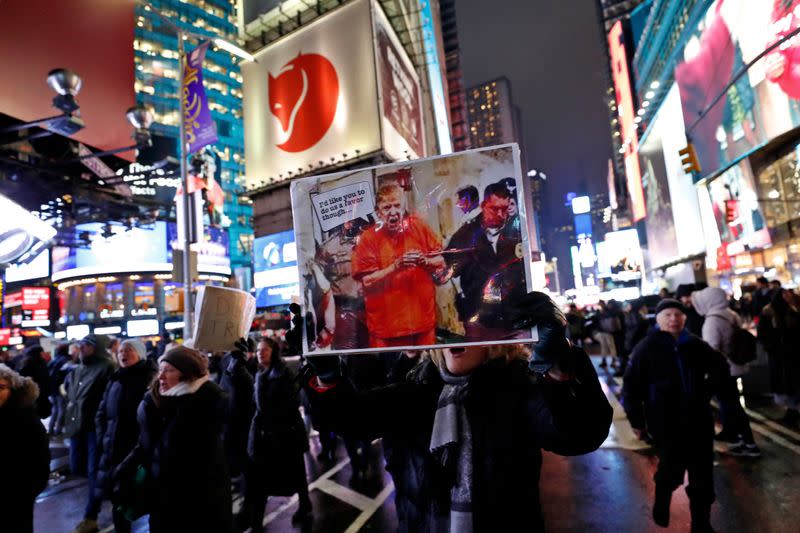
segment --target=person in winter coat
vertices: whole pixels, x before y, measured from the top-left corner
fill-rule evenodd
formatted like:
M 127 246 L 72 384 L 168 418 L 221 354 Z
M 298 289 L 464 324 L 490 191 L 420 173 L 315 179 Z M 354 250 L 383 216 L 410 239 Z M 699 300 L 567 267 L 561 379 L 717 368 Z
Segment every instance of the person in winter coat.
M 269 496 L 287 496 L 298 493 L 299 508 L 292 518 L 293 523 L 307 522 L 311 519 L 312 505 L 309 497 L 304 458 L 304 453 L 309 449 L 305 427 L 299 412 L 299 400 L 295 377 L 286 367 L 281 357 L 277 343 L 269 338 L 262 338 L 257 345 L 259 368 L 255 383 L 256 410 L 250 427 L 247 449 L 250 461 L 245 476 L 245 502 L 238 520 L 243 528 L 250 526 L 253 533 L 263 531 L 263 520 L 266 503 Z
M 737 379 L 749 371 L 748 365 L 737 365 L 728 358 L 733 351 L 732 347 L 734 328 L 742 328 L 742 320 L 738 314 L 729 308 L 727 296 L 724 290 L 714 287 L 708 287 L 691 294 L 694 308 L 700 316 L 704 318 L 702 329 L 702 339 L 725 356 L 728 363 L 731 377 L 723 394 L 718 396 L 723 427 L 721 432 L 714 439 L 732 444 L 728 451 L 731 455 L 757 457 L 762 454 L 754 441 L 748 418 L 740 402 Z
M 246 462 L 248 434 L 254 411 L 254 379 L 247 368 L 247 357 L 248 343 L 247 339 L 240 339 L 236 344 L 236 349 L 223 356 L 219 371 L 220 375 L 219 385 L 228 397 L 228 412 L 224 435 L 224 439 L 229 468 L 232 477 L 237 477 L 242 473 Z
M 652 519 L 660 526 L 667 527 L 669 523 L 671 497 L 674 490 L 683 484 L 684 474 L 688 469 L 689 483 L 686 489 L 689 500 L 693 532 L 712 531 L 710 523 L 710 509 L 715 497 L 713 482 L 713 443 L 714 429 L 710 401 L 711 396 L 723 392 L 730 379 L 728 365 L 723 355 L 685 329 L 686 317 L 682 303 L 673 299 L 662 299 L 656 309 L 657 327 L 635 347 L 623 384 L 622 403 L 632 427 L 640 435 L 649 434 L 658 452 L 659 462 L 655 478 L 655 500 Z
M 47 365 L 47 369 L 49 381 L 49 397 L 52 407 L 52 411 L 49 423 L 48 433 L 51 435 L 57 435 L 62 432 L 65 418 L 65 409 L 66 405 L 65 400 L 60 391 L 67 373 L 72 368 L 67 365 L 72 362 L 69 352 L 69 344 L 63 343 L 57 346 L 53 359 Z
M 700 290 L 696 284 L 682 284 L 677 287 L 675 296 L 682 304 L 687 317 L 686 324 L 686 329 L 695 336 L 702 337 L 702 328 L 704 320 L 703 316 L 694 308 L 692 294 L 696 291 Z
M 610 308 L 604 301 L 599 301 L 600 310 L 595 315 L 594 320 L 596 327 L 592 337 L 599 343 L 602 357 L 600 365 L 601 368 L 607 368 L 608 364 L 605 357 L 610 355 L 612 367 L 617 360 L 617 343 L 616 338 L 622 331 L 622 322 L 615 309 Z
M 764 307 L 758 325 L 757 337 L 767 351 L 770 377 L 770 384 L 775 403 L 786 408 L 786 412 L 782 421 L 788 425 L 796 427 L 800 424 L 800 357 L 797 350 L 800 345 L 800 310 L 793 303 L 792 294 L 784 289 L 780 289 L 774 292 L 771 302 Z
M 357 393 L 346 380 L 336 377 L 336 372 L 323 367 L 337 360 L 323 357 L 311 358 L 311 371 L 301 379 L 309 395 L 341 431 L 370 438 L 385 437 L 391 440 L 391 472 L 397 491 L 395 500 L 401 532 L 460 531 L 540 531 L 544 529 L 539 503 L 539 481 L 542 448 L 563 455 L 584 454 L 599 448 L 608 433 L 613 413 L 586 352 L 570 345 L 565 336 L 566 318 L 548 296 L 531 292 L 514 303 L 519 317 L 512 322 L 521 327 L 539 326 L 534 362 L 529 365 L 527 352 L 521 345 L 487 346 L 432 350 L 431 357 L 420 361 L 401 383 Z
M 150 483 L 150 512 L 149 523 L 151 533 L 183 531 L 197 533 L 230 533 L 232 529 L 232 507 L 231 484 L 222 438 L 227 399 L 224 392 L 213 382 L 209 380 L 207 357 L 193 349 L 182 346 L 167 351 L 159 360 L 158 380 L 154 382 L 138 407 L 139 438 L 136 447 L 114 472 L 114 481 L 122 483 L 131 478 L 139 465 L 146 467 Z
M 46 487 L 50 471 L 49 467 L 50 455 L 47 436 L 35 409 L 38 392 L 38 388 L 32 379 L 19 375 L 4 364 L 0 364 L 0 426 L 2 433 L 0 440 L 0 457 L 4 458 L 2 473 L 3 480 L 0 484 L 0 529 L 7 533 L 32 533 L 35 497 Z
M 70 439 L 70 464 L 73 475 L 84 475 L 88 477 L 90 494 L 95 493 L 96 471 L 98 461 L 95 416 L 110 376 L 114 370 L 114 365 L 106 351 L 107 339 L 104 335 L 88 335 L 80 341 L 81 352 L 79 365 L 73 369 L 68 379 L 66 418 L 64 434 Z M 81 522 L 75 532 L 80 533 L 96 531 L 97 525 L 91 521 Z M 89 503 L 85 511 L 86 516 L 95 512 Z
M 51 415 L 52 409 L 49 399 L 50 391 L 49 376 L 47 366 L 48 362 L 45 358 L 45 353 L 42 347 L 37 344 L 26 348 L 17 367 L 17 372 L 22 376 L 29 377 L 37 384 L 39 391 L 39 395 L 37 398 L 37 413 L 41 419 L 47 418 Z
M 121 515 L 116 506 L 117 500 L 112 481 L 113 471 L 128 455 L 137 443 L 139 434 L 139 427 L 137 421 L 137 409 L 145 393 L 155 377 L 156 371 L 146 358 L 146 348 L 139 339 L 127 339 L 122 341 L 116 355 L 120 368 L 111 375 L 95 417 L 97 440 L 97 455 L 99 459 L 95 489 L 89 496 L 88 512 L 84 517 L 84 521 L 92 521 L 95 525 L 103 499 L 111 499 L 113 506 L 112 515 L 116 533 L 126 533 L 131 531 L 131 524 Z

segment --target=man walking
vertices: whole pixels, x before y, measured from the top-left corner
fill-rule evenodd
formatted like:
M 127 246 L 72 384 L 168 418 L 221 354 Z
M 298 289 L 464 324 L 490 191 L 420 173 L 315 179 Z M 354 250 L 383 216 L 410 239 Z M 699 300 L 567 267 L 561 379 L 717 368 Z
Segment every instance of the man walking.
M 649 433 L 658 452 L 659 463 L 655 478 L 655 501 L 653 509 L 653 519 L 659 526 L 668 527 L 672 492 L 683 484 L 684 475 L 688 470 L 689 482 L 686 491 L 689 498 L 693 533 L 712 531 L 710 523 L 710 509 L 715 497 L 713 482 L 713 445 L 714 429 L 710 401 L 711 396 L 723 391 L 729 376 L 728 366 L 723 355 L 685 329 L 686 317 L 682 304 L 676 300 L 668 298 L 660 301 L 656 309 L 657 327 L 634 348 L 629 368 L 625 374 L 623 388 L 623 405 L 630 422 L 637 434 Z
M 80 363 L 68 377 L 66 416 L 64 435 L 70 439 L 70 464 L 73 475 L 87 475 L 89 482 L 89 491 L 90 497 L 84 515 L 84 519 L 72 533 L 91 533 L 98 530 L 97 521 L 102 499 L 94 497 L 98 462 L 95 417 L 109 378 L 114 371 L 114 365 L 106 349 L 109 340 L 104 336 L 91 334 L 83 338 L 80 343 Z

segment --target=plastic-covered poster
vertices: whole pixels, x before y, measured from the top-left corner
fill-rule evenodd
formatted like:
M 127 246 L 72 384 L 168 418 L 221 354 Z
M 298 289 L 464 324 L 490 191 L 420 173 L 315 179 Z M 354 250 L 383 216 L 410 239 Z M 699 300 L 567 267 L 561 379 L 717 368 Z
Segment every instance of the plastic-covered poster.
M 532 331 L 513 328 L 510 303 L 530 290 L 530 256 L 518 147 L 513 144 L 297 180 L 290 185 L 302 299 L 306 321 L 304 353 L 346 353 L 533 341 Z

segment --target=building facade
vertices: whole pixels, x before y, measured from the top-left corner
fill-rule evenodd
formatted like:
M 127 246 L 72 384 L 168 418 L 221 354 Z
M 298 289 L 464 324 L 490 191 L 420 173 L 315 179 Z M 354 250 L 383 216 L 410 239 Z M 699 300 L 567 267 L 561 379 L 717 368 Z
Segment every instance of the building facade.
M 793 288 L 800 282 L 800 240 L 793 229 L 800 219 L 800 191 L 797 156 L 800 145 L 800 82 L 791 67 L 793 55 L 799 46 L 790 34 L 800 26 L 800 2 L 793 0 L 781 2 L 752 2 L 745 0 L 701 0 L 655 1 L 647 5 L 643 26 L 626 25 L 627 41 L 636 43 L 631 62 L 634 79 L 637 151 L 646 212 L 648 276 L 654 281 L 672 288 L 678 283 L 705 279 L 736 294 L 762 274 Z M 691 146 L 694 160 L 680 150 Z
M 251 227 L 252 207 L 250 200 L 239 194 L 244 188 L 244 137 L 242 103 L 242 79 L 238 58 L 227 52 L 210 47 L 204 63 L 204 82 L 212 117 L 216 124 L 219 141 L 212 147 L 220 159 L 219 177 L 225 196 L 223 226 L 227 226 L 232 269 L 250 266 L 253 235 Z M 136 77 L 135 85 L 137 101 L 151 107 L 154 115 L 153 133 L 177 140 L 179 132 L 179 87 L 178 44 L 175 32 L 146 6 L 137 3 L 135 14 L 136 24 L 134 44 Z M 236 0 L 153 0 L 152 5 L 179 27 L 214 38 L 218 37 L 234 42 L 238 39 Z M 186 44 L 190 50 L 199 43 Z

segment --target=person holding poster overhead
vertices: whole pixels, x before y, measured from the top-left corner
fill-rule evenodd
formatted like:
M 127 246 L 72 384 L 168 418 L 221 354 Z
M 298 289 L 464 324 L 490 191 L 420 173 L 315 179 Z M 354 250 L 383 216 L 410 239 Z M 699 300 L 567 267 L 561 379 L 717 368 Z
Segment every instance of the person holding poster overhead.
M 415 351 L 403 353 L 400 366 L 415 366 L 396 384 L 359 392 L 341 374 L 338 357 L 312 356 L 300 379 L 312 406 L 330 419 L 329 423 L 343 434 L 372 439 L 381 436 L 392 451 L 387 466 L 396 488 L 395 500 L 400 532 L 429 532 L 544 531 L 539 502 L 539 477 L 542 461 L 541 448 L 562 455 L 586 454 L 598 448 L 607 437 L 613 414 L 588 355 L 565 339 L 566 319 L 555 303 L 544 293 L 531 292 L 516 300 L 511 321 L 520 328 L 537 327 L 539 335 L 531 362 L 527 348 L 521 344 L 502 345 L 496 344 L 430 350 L 430 358 Z
M 395 184 L 385 184 L 378 189 L 376 200 L 377 223 L 363 231 L 353 251 L 352 260 L 352 277 L 363 285 L 370 348 L 432 345 L 436 343 L 435 328 L 436 324 L 434 279 L 439 279 L 446 267 L 440 240 L 422 219 L 408 212 L 403 188 Z

